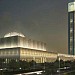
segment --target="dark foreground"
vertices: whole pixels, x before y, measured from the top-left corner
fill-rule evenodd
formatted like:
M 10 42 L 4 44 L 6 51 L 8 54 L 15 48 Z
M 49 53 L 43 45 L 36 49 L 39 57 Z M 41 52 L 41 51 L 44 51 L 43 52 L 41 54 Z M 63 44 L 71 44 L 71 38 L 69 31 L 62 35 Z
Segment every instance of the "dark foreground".
M 34 61 L 33 60 L 29 62 L 25 61 L 21 61 L 21 60 L 18 61 L 12 60 L 8 63 L 4 63 L 4 62 L 3 58 L 0 62 L 0 75 L 11 75 L 18 74 L 22 75 L 20 74 L 25 75 L 24 73 L 31 72 L 40 71 L 44 71 L 39 75 L 75 75 L 75 61 L 66 61 L 60 60 L 59 62 L 58 58 L 55 62 L 49 62 L 41 63 L 37 63 Z M 38 75 L 36 73 L 33 75 Z
M 47 72 L 42 71 L 40 74 L 37 73 L 35 73 L 37 71 L 31 70 L 27 72 L 27 70 L 24 70 L 24 71 L 2 71 L 2 70 L 0 70 L 0 75 L 75 75 L 75 70 L 72 71 L 73 70 L 61 71 L 61 72 L 55 72 L 55 73 L 47 73 Z M 26 73 L 31 73 L 31 72 L 34 72 L 33 74 L 26 74 Z M 26 73 L 25 73 L 26 72 Z

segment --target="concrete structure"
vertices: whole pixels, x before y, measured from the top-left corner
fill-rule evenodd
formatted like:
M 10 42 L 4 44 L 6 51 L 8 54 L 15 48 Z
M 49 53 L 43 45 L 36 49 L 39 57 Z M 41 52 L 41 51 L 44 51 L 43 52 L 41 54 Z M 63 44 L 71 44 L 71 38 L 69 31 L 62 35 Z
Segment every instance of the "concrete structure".
M 12 32 L 7 34 L 2 38 L 0 38 L 0 58 L 5 58 L 9 61 L 8 62 L 12 59 L 19 60 L 24 60 L 29 61 L 33 60 L 37 62 L 38 63 L 51 62 L 56 60 L 57 56 L 57 54 L 55 53 L 51 53 L 46 51 L 46 44 L 42 42 L 33 40 L 28 38 L 22 34 L 20 33 L 14 32 Z
M 75 0 L 69 0 L 68 7 L 68 54 L 75 55 Z

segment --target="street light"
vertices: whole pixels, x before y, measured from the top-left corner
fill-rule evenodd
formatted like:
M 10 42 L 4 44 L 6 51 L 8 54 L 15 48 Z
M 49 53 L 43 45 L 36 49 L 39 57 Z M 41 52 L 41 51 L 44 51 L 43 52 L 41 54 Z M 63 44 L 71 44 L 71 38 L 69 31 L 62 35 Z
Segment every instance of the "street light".
M 60 75 L 60 56 L 59 58 L 59 75 Z

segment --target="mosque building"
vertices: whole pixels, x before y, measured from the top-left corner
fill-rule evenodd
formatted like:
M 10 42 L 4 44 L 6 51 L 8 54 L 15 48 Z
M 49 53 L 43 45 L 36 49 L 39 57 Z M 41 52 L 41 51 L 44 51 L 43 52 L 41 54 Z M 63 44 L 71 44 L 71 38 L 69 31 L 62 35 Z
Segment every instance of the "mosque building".
M 56 60 L 57 56 L 57 54 L 55 53 L 48 52 L 46 49 L 46 43 L 45 43 L 38 41 L 30 39 L 25 36 L 21 33 L 13 32 L 7 34 L 2 38 L 0 38 L 0 58 L 4 58 L 8 60 L 8 63 L 11 59 L 20 60 L 30 61 L 33 60 L 37 62 L 37 63 L 52 62 Z

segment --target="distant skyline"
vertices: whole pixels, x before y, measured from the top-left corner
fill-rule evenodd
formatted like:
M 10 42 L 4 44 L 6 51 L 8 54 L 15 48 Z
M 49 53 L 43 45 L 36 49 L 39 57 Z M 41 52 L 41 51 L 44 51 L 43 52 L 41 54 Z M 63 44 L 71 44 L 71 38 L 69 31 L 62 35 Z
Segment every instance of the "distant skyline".
M 44 42 L 47 44 L 47 50 L 51 52 L 68 53 L 68 17 L 67 6 L 68 0 L 0 0 L 0 37 L 2 37 L 6 34 L 10 32 L 14 32 L 14 31 L 23 33 L 26 36 L 32 39 Z

